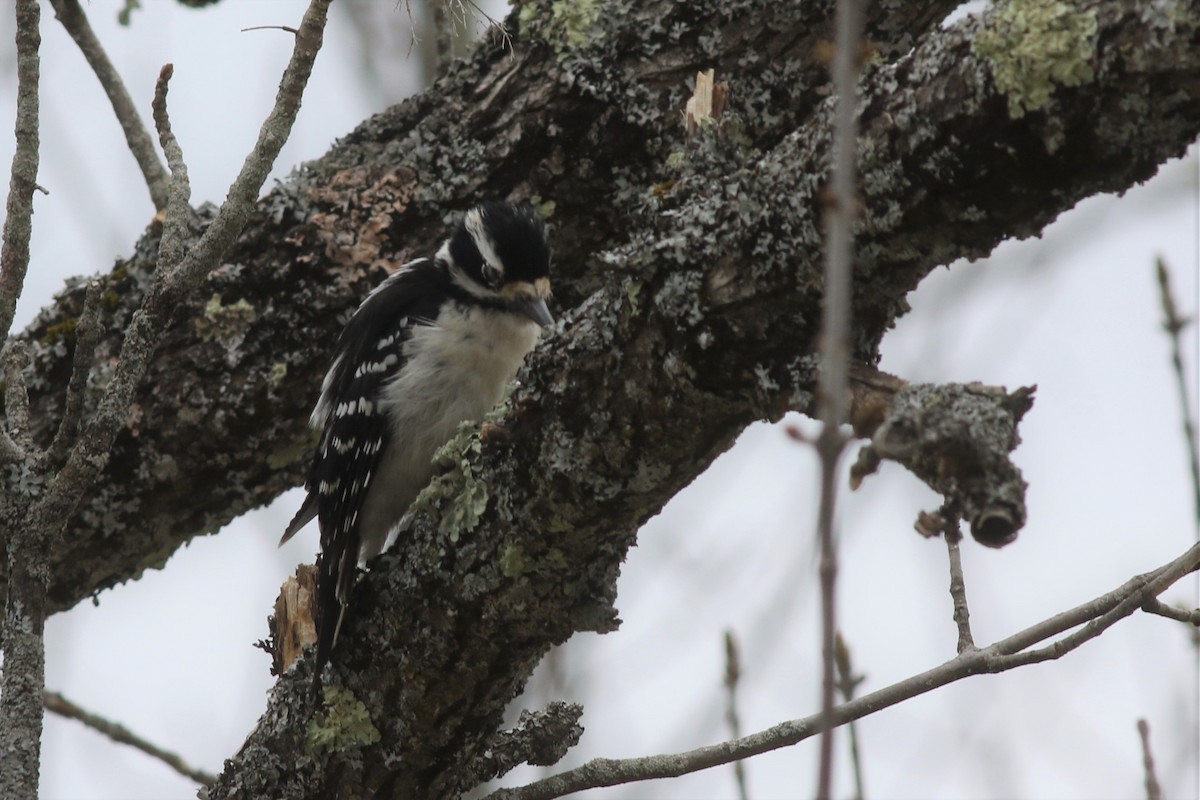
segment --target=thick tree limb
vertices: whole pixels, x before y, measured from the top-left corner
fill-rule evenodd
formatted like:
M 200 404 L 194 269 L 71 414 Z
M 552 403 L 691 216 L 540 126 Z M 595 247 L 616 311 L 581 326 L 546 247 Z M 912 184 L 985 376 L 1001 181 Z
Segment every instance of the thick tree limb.
M 690 72 L 683 44 L 661 41 L 646 27 L 652 53 L 629 47 L 612 57 L 613 83 L 583 86 L 590 51 L 566 50 L 560 65 L 550 45 L 525 44 L 512 59 L 499 51 L 458 66 L 451 82 L 369 121 L 264 202 L 225 267 L 209 282 L 218 299 L 181 307 L 134 413 L 141 416 L 131 435 L 119 439 L 100 492 L 75 518 L 71 551 L 56 560 L 50 604 L 57 610 L 162 562 L 183 542 L 265 502 L 301 480 L 307 453 L 306 417 L 325 356 L 312 342 L 331 340 L 339 318 L 371 285 L 369 266 L 395 263 L 434 247 L 443 231 L 442 210 L 510 189 L 555 201 L 556 238 L 557 290 L 564 306 L 575 304 L 614 272 L 588 258 L 630 228 L 620 215 L 644 201 L 644 188 L 608 179 L 617 164 L 652 181 L 672 174 L 663 164 L 679 137 L 671 132 L 684 95 L 675 81 Z M 1034 114 L 1012 122 L 980 63 L 970 56 L 971 28 L 936 34 L 929 46 L 871 78 L 864 147 L 870 151 L 868 256 L 886 269 L 864 269 L 858 290 L 859 350 L 869 345 L 905 307 L 903 296 L 934 263 L 986 253 L 1003 235 L 1028 236 L 1081 197 L 1141 181 L 1196 136 L 1195 106 L 1187 94 L 1195 59 L 1188 14 L 1180 10 L 1174 31 L 1161 42 L 1147 41 L 1157 22 L 1138 22 L 1106 49 L 1095 82 L 1054 95 L 1053 114 Z M 691 18 L 679 24 L 724 32 L 706 42 L 737 83 L 729 113 L 742 115 L 754 143 L 769 145 L 818 101 L 818 67 L 803 60 L 826 28 L 789 6 L 794 22 L 776 27 Z M 39 418 L 51 425 L 60 412 L 70 348 L 53 331 L 82 308 L 82 288 L 70 290 L 26 334 L 39 351 L 33 384 Z M 873 5 L 868 37 L 889 51 L 911 41 L 951 4 L 905 4 L 903 16 L 889 17 Z M 106 279 L 108 343 L 137 299 L 148 267 L 139 255 Z M 776 182 L 786 186 L 765 208 L 732 195 L 747 215 L 759 216 L 814 183 L 823 168 L 794 158 Z M 717 264 L 705 282 L 713 303 L 732 306 L 742 295 L 731 264 Z M 633 84 L 643 93 L 625 101 L 626 112 L 649 126 L 640 137 L 624 115 L 605 111 L 594 92 Z M 482 149 L 439 163 L 421 141 L 476 141 Z M 1104 30 L 1125 30 L 1120 3 L 1108 3 Z M 778 5 L 749 9 L 743 21 L 784 13 Z M 1065 138 L 1051 155 L 1042 140 L 1053 128 Z M 449 96 L 449 85 L 476 86 L 470 97 Z M 673 23 L 677 8 L 645 10 Z M 591 48 L 607 56 L 608 39 L 598 34 Z M 768 117 L 760 103 L 779 97 Z M 185 473 L 191 490 L 173 489 Z M 1149 48 L 1126 61 L 1121 51 Z M 153 229 L 138 253 L 154 246 Z M 447 184 L 451 163 L 460 183 Z M 882 237 L 880 215 L 893 233 Z M 727 183 L 733 193 L 749 184 Z

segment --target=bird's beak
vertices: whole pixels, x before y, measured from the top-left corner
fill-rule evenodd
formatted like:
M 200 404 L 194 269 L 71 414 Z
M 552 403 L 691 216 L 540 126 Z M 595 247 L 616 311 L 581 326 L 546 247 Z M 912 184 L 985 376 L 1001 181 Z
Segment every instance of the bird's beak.
M 549 310 L 544 299 L 536 296 L 524 296 L 512 301 L 513 308 L 526 316 L 540 326 L 544 327 L 554 325 L 554 319 Z

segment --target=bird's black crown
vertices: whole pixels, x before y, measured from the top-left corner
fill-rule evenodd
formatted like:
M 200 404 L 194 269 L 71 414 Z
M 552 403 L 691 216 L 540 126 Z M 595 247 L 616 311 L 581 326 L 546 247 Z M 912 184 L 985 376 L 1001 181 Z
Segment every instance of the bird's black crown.
M 528 206 L 494 201 L 482 203 L 470 210 L 456 228 L 449 241 L 449 254 L 455 264 L 475 280 L 494 289 L 506 284 L 519 281 L 532 283 L 549 275 L 550 253 L 544 224 L 535 210 Z

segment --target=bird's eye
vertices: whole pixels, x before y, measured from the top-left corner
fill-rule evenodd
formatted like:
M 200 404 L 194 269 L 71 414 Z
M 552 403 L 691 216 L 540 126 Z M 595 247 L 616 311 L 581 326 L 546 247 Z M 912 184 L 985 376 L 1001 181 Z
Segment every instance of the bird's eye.
M 494 287 L 499 284 L 501 277 L 501 272 L 491 264 L 485 261 L 482 267 L 482 276 L 485 282 L 490 286 Z

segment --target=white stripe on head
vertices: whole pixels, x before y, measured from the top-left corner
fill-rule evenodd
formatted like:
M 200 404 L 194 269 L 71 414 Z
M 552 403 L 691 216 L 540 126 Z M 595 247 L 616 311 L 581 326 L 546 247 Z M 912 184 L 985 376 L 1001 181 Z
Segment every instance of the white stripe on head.
M 504 274 L 504 266 L 495 250 L 495 245 L 484 226 L 481 212 L 479 208 L 474 208 L 467 212 L 465 220 L 465 226 L 467 230 L 484 260 L 500 274 Z

